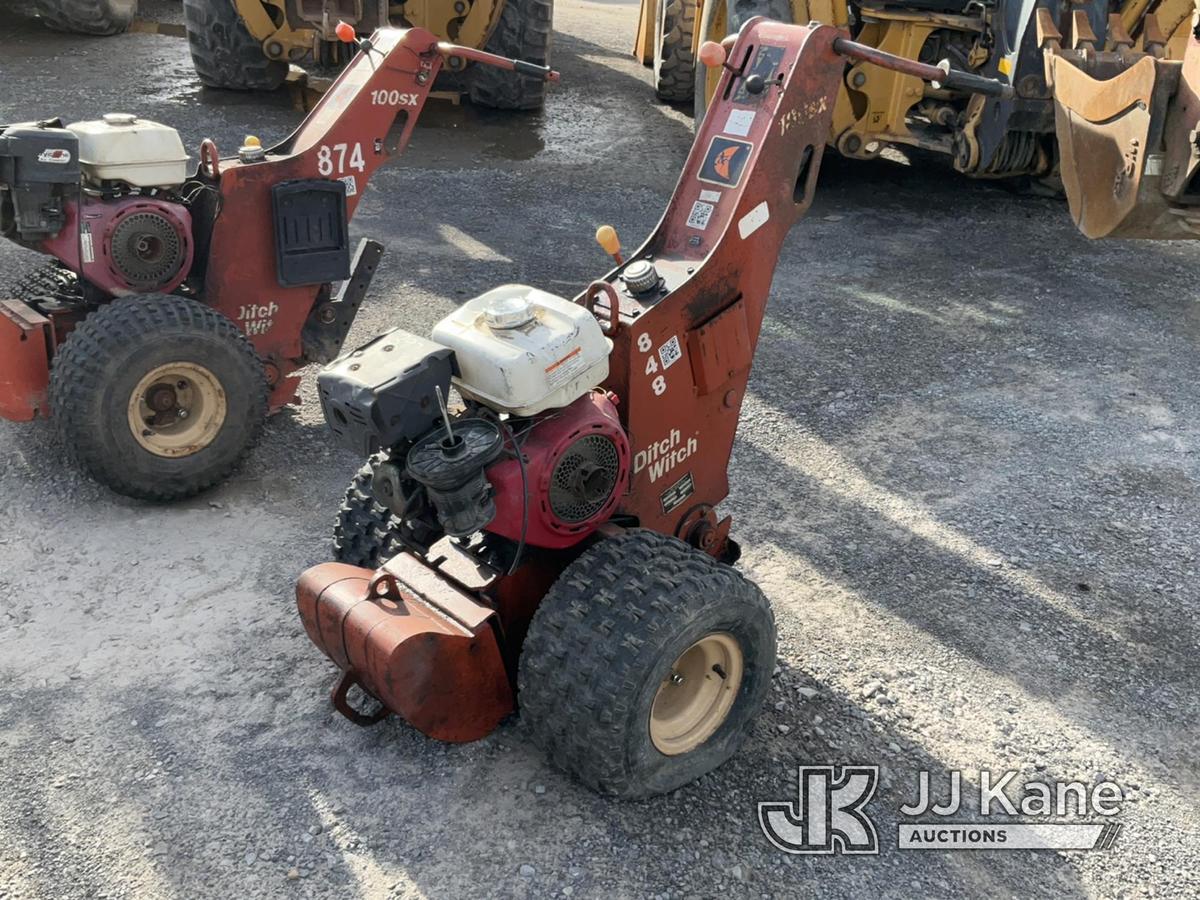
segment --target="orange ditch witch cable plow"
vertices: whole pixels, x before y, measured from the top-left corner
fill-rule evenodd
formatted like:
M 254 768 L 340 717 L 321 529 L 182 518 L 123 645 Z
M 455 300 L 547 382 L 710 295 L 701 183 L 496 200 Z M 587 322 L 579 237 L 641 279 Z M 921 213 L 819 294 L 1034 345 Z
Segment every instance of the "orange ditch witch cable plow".
M 363 240 L 352 259 L 347 225 L 374 170 L 403 152 L 445 56 L 452 55 L 542 79 L 558 78 L 550 69 L 443 42 L 424 29 L 381 29 L 369 40 L 358 39 L 348 26 L 342 37 L 358 44 L 360 52 L 291 137 L 267 150 L 249 137 L 236 158 L 221 159 L 212 140 L 202 142 L 198 170 L 187 175 L 187 156 L 176 130 L 123 113 L 66 126 L 56 119 L 0 127 L 0 235 L 52 257 L 52 263 L 20 286 L 16 299 L 0 299 L 0 415 L 17 421 L 52 415 L 70 453 L 100 481 L 130 496 L 166 501 L 196 493 L 226 478 L 257 438 L 266 414 L 295 400 L 296 369 L 336 357 L 383 252 L 380 243 Z
M 521 284 L 500 287 L 469 301 L 435 326 L 430 339 L 395 329 L 334 362 L 318 378 L 326 422 L 345 443 L 372 457 L 347 494 L 334 538 L 340 561 L 310 568 L 296 586 L 299 611 L 309 637 L 342 671 L 332 701 L 351 720 L 365 725 L 395 711 L 427 735 L 451 742 L 482 738 L 515 708 L 518 689 L 523 717 L 554 760 L 600 791 L 628 797 L 668 791 L 716 767 L 736 751 L 768 690 L 777 645 L 773 614 L 763 593 L 731 567 L 739 552 L 716 508 L 728 493 L 727 467 L 777 258 L 786 235 L 811 202 L 846 55 L 984 92 L 1010 91 L 998 82 L 894 57 L 849 41 L 831 26 L 790 26 L 756 17 L 728 45 L 706 44 L 702 58 L 725 72 L 662 220 L 646 242 L 625 260 L 611 228 L 596 235 L 619 265 L 571 301 Z M 383 704 L 373 713 L 351 705 L 347 692 L 356 685 Z M 451 415 L 444 401 L 453 385 L 466 404 Z

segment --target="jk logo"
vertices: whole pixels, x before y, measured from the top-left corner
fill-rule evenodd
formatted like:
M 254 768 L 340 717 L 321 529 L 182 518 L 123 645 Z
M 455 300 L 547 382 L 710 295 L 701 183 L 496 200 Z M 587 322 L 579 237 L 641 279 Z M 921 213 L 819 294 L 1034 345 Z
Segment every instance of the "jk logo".
M 767 839 L 780 850 L 794 854 L 878 854 L 878 839 L 874 824 L 863 810 L 874 795 L 878 782 L 878 766 L 842 766 L 836 778 L 834 766 L 798 766 L 798 802 L 761 802 L 758 807 L 759 823 Z

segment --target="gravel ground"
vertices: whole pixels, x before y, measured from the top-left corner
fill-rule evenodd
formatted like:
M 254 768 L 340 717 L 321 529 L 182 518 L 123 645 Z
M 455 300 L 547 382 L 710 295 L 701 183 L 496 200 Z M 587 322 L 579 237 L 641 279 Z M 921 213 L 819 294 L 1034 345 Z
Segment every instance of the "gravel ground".
M 747 551 L 741 564 L 773 600 L 780 625 L 780 666 L 772 697 L 743 751 L 725 767 L 669 796 L 635 804 L 603 801 L 546 766 L 515 717 L 481 743 L 456 748 L 428 741 L 397 721 L 359 731 L 334 714 L 326 699 L 334 671 L 303 635 L 290 594 L 297 573 L 327 556 L 331 515 L 358 461 L 326 440 L 308 373 L 303 406 L 276 417 L 243 472 L 216 492 L 173 507 L 146 506 L 111 494 L 68 468 L 47 424 L 0 426 L 0 897 L 673 896 L 1195 896 L 1200 888 L 1196 546 L 1200 537 L 1200 311 L 1194 286 L 1198 249 L 1182 244 L 1089 243 L 1074 233 L 1063 205 L 960 179 L 934 159 L 870 163 L 827 162 L 812 215 L 797 226 L 782 255 L 731 469 L 733 529 Z M 637 16 L 634 5 L 562 0 L 556 14 L 556 60 L 564 75 L 542 115 L 505 116 L 464 108 L 430 108 L 404 161 L 375 178 L 354 225 L 388 244 L 384 267 L 351 339 L 397 324 L 422 331 L 464 298 L 511 280 L 570 295 L 607 267 L 589 235 L 607 221 L 632 245 L 656 223 L 691 139 L 686 115 L 653 103 L 645 72 L 627 56 Z M 229 151 L 247 130 L 277 140 L 298 121 L 286 98 L 210 93 L 195 87 L 184 41 L 144 33 L 103 40 L 49 35 L 20 1 L 0 8 L 0 121 L 128 110 L 178 126 L 189 148 L 208 135 Z M 897 814 L 924 769 L 940 787 L 953 769 L 972 787 L 984 769 L 1047 779 L 1116 780 L 1125 791 L 1119 842 L 1107 853 L 897 851 Z M 769 845 L 756 824 L 756 802 L 793 798 L 796 764 L 880 764 L 881 788 L 872 805 L 883 847 L 875 857 L 786 856 Z M 5 280 L 37 260 L 6 243 L 0 254 Z M 147 12 L 178 21 L 178 6 L 160 1 Z

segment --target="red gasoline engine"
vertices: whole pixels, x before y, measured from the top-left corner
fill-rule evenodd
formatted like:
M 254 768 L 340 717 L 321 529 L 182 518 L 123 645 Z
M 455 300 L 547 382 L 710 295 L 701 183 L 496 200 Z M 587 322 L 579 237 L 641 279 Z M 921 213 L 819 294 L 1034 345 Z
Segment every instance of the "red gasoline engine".
M 811 204 L 845 56 L 870 52 L 872 61 L 911 68 L 913 63 L 850 43 L 834 27 L 787 25 L 755 17 L 728 46 L 706 45 L 701 59 L 726 69 L 665 214 L 652 236 L 626 261 L 611 228 L 596 235 L 619 265 L 572 300 L 522 285 L 503 286 L 467 302 L 436 325 L 428 339 L 396 328 L 333 363 L 319 375 L 321 400 L 331 429 L 370 460 L 349 489 L 335 531 L 338 561 L 308 569 L 297 584 L 298 608 L 308 635 L 343 672 L 332 695 L 336 708 L 364 725 L 394 711 L 434 738 L 460 742 L 485 736 L 520 702 L 523 720 L 554 761 L 601 792 L 630 797 L 669 791 L 713 768 L 736 752 L 769 689 L 776 644 L 774 617 L 763 593 L 731 566 L 739 553 L 715 507 L 728 493 L 727 467 L 776 261 L 788 230 Z M 381 703 L 372 713 L 348 702 L 354 685 Z M 453 386 L 463 400 L 451 413 L 445 400 Z M 944 80 L 947 67 L 925 66 L 926 74 Z M 980 81 L 980 90 L 1004 90 L 997 82 Z

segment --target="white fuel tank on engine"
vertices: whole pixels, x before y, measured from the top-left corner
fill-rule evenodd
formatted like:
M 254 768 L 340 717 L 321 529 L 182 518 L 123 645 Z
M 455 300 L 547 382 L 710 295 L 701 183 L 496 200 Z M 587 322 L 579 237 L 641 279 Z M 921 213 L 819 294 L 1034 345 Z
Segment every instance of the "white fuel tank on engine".
M 607 379 L 612 342 L 605 337 L 595 316 L 579 304 L 526 285 L 503 285 L 465 303 L 433 327 L 433 340 L 454 350 L 460 374 L 452 380 L 461 393 L 497 410 L 519 416 L 531 416 L 548 409 L 566 406 Z
M 95 184 L 106 181 L 120 181 L 139 188 L 179 186 L 187 178 L 188 156 L 178 133 L 174 128 L 125 113 L 108 113 L 100 120 L 77 122 L 67 126 L 79 139 L 79 159 L 85 178 Z

